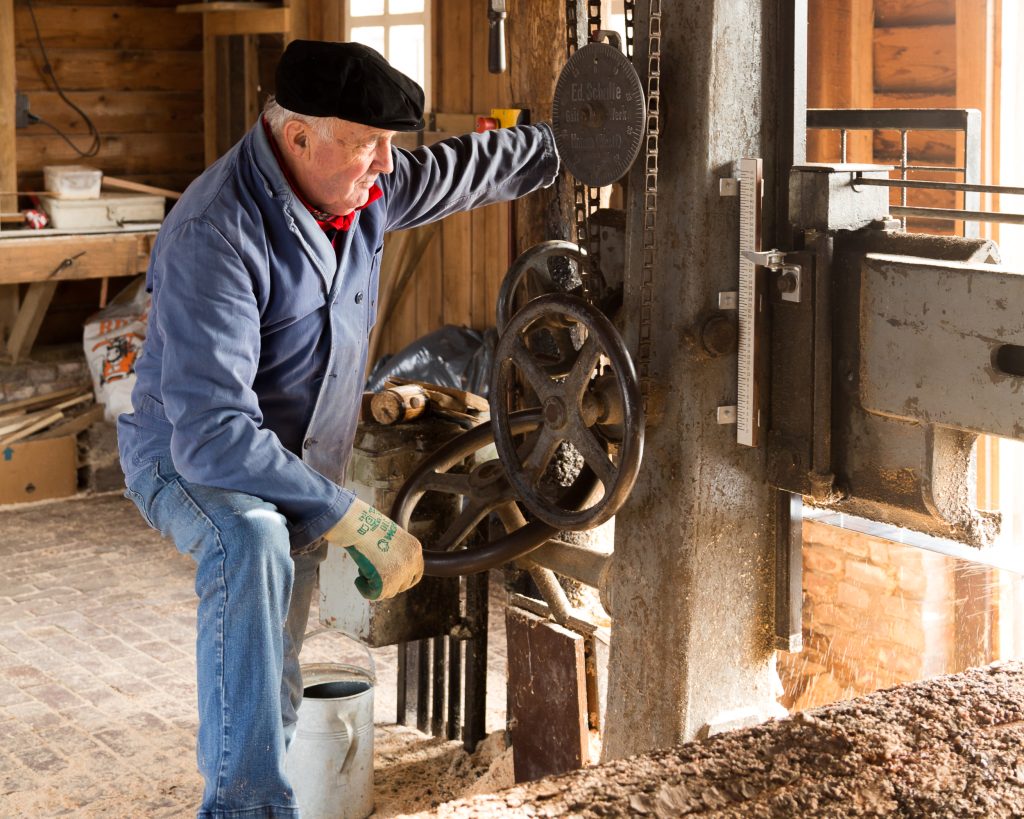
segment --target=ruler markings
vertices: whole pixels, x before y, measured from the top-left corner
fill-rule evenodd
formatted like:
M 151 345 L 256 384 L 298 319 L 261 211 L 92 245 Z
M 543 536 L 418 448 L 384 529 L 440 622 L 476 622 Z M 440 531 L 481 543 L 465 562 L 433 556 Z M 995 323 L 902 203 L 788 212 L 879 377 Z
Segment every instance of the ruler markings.
M 761 420 L 759 406 L 760 399 L 757 381 L 757 342 L 761 309 L 756 266 L 744 256 L 743 251 L 760 251 L 762 172 L 762 160 L 758 158 L 742 158 L 740 162 L 740 220 L 738 308 L 738 363 L 736 420 L 737 426 L 737 444 L 757 447 Z

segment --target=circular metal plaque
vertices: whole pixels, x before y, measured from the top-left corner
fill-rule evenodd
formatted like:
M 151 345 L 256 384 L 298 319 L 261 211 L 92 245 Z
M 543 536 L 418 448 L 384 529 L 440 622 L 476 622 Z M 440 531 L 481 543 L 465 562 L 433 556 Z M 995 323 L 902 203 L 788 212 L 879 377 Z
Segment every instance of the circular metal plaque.
M 606 186 L 622 177 L 638 156 L 644 131 L 645 103 L 642 85 L 629 60 L 614 46 L 593 42 L 575 51 L 562 70 L 555 89 L 552 111 L 553 129 L 561 159 L 570 172 L 581 182 L 594 187 Z

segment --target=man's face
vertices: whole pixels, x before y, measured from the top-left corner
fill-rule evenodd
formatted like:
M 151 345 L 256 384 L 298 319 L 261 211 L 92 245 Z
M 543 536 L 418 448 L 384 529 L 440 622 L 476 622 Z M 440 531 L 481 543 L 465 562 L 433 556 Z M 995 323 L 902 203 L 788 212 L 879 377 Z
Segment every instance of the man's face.
M 338 215 L 344 215 L 365 204 L 370 189 L 379 175 L 392 172 L 391 141 L 395 132 L 335 119 L 332 123 L 333 134 L 327 138 L 321 137 L 298 121 L 289 121 L 284 130 L 286 152 L 291 160 L 293 174 L 306 200 L 317 209 Z

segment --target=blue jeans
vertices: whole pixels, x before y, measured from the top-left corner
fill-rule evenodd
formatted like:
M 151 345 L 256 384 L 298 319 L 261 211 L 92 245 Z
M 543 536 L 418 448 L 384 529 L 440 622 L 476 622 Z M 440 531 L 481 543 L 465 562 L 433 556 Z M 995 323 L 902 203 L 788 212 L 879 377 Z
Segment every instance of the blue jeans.
M 303 689 L 298 660 L 319 564 L 326 554 L 326 542 L 300 554 L 291 554 L 285 520 L 272 504 L 244 493 L 191 484 L 179 475 L 168 458 L 154 461 L 126 478 L 127 492 L 149 525 L 172 539 L 178 550 L 196 562 L 195 592 L 199 596 L 196 647 L 199 717 L 198 766 L 206 782 L 199 819 L 259 817 L 299 817 L 298 809 L 284 770 L 286 749 L 294 730 Z

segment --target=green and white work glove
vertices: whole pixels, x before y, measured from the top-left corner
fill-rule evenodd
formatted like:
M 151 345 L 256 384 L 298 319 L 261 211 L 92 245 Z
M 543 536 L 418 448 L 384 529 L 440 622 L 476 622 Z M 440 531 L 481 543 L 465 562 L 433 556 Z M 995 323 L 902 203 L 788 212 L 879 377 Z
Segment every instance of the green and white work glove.
M 420 541 L 375 508 L 356 498 L 343 518 L 324 536 L 330 543 L 344 547 L 356 563 L 360 575 L 355 582 L 356 588 L 364 598 L 371 600 L 391 598 L 415 585 L 422 577 L 424 565 Z

